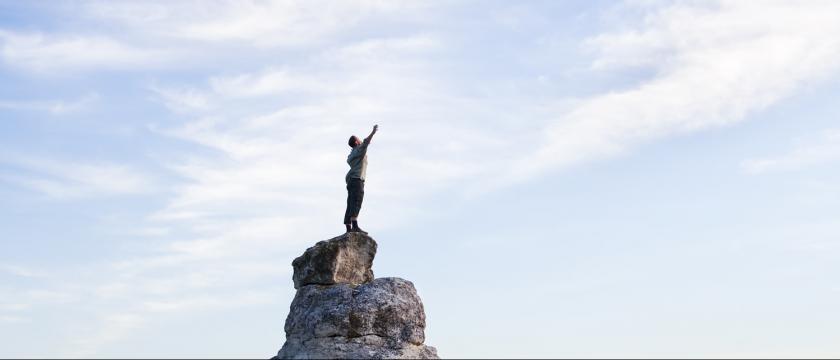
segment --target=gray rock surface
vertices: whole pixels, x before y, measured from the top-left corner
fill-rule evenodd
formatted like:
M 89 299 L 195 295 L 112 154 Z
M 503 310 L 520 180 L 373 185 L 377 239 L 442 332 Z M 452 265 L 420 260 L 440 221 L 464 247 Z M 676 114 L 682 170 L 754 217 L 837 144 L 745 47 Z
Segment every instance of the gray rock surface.
M 353 304 L 350 315 L 350 324 L 351 336 L 377 335 L 384 338 L 395 339 L 417 345 L 422 345 L 425 339 L 424 330 L 426 325 L 424 308 L 412 282 L 399 278 L 379 278 L 368 284 L 360 285 L 353 290 Z
M 305 251 L 303 255 L 295 259 L 292 264 L 294 270 L 293 279 L 295 288 L 299 290 L 301 286 L 316 284 L 327 285 L 344 283 L 359 284 L 371 281 L 374 277 L 371 267 L 376 253 L 377 245 L 373 239 L 360 233 L 347 233 L 329 240 L 319 242 Z
M 318 338 L 306 340 L 292 339 L 287 341 L 275 359 L 438 359 L 436 348 L 428 346 L 408 344 L 394 345 L 387 340 L 374 335 L 364 336 L 365 337 L 349 338 L 340 337 L 324 338 Z
M 376 243 L 372 238 L 359 234 L 347 234 L 330 240 L 320 242 L 294 261 L 296 293 L 285 324 L 286 341 L 275 358 L 285 359 L 340 358 L 402 358 L 421 359 L 438 358 L 436 348 L 424 345 L 425 314 L 422 302 L 412 282 L 399 278 L 386 278 L 372 279 L 370 268 L 376 249 Z M 329 263 L 318 258 L 337 259 L 336 262 L 346 264 L 340 266 L 310 265 Z M 312 283 L 315 278 L 320 279 L 329 278 L 335 281 L 330 284 Z M 298 270 L 308 273 L 298 278 Z M 358 268 L 349 269 L 351 263 Z

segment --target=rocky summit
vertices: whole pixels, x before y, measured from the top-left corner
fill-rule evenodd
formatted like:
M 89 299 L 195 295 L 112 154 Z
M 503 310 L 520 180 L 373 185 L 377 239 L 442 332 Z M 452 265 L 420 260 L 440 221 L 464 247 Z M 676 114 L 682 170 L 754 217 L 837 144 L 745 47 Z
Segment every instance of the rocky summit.
M 286 341 L 274 359 L 353 358 L 387 358 L 438 359 L 436 348 L 424 345 L 425 314 L 422 302 L 412 282 L 396 277 L 374 279 L 371 267 L 378 244 L 370 237 L 361 233 L 347 233 L 335 238 L 317 243 L 292 262 L 294 271 L 293 280 L 297 291 L 285 323 Z
M 319 242 L 305 251 L 303 255 L 295 259 L 292 264 L 294 270 L 293 279 L 295 290 L 307 285 L 331 285 L 344 283 L 355 284 L 367 283 L 373 280 L 372 264 L 377 248 L 377 244 L 372 238 L 356 233 L 349 233 L 329 240 Z

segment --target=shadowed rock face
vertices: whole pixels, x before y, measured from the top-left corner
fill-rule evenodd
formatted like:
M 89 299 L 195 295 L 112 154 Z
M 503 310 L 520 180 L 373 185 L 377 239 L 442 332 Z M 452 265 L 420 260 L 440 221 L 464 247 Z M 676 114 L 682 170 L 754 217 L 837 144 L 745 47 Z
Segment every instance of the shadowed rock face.
M 434 347 L 410 344 L 399 346 L 393 346 L 385 339 L 375 336 L 365 336 L 356 338 L 345 338 L 341 337 L 329 338 L 316 338 L 307 340 L 289 339 L 276 358 L 281 359 L 439 359 Z
M 294 358 L 299 359 L 324 358 L 438 358 L 435 348 L 424 345 L 425 314 L 422 302 L 411 282 L 400 278 L 380 278 L 374 280 L 370 269 L 377 245 L 373 238 L 360 234 L 346 234 L 336 238 L 318 243 L 293 262 L 295 286 L 298 290 L 292 304 L 285 324 L 286 342 L 275 358 Z
M 385 338 L 396 339 L 416 345 L 422 345 L 424 341 L 425 315 L 422 302 L 412 282 L 399 278 L 379 278 L 370 283 L 358 286 L 353 290 L 352 305 L 350 316 L 351 336 L 375 335 Z
M 316 284 L 329 285 L 342 283 L 359 284 L 373 280 L 372 263 L 376 253 L 377 245 L 373 239 L 360 233 L 348 233 L 329 240 L 319 242 L 305 251 L 303 255 L 295 259 L 292 264 L 294 269 L 293 279 L 295 288 L 299 290 L 301 286 Z

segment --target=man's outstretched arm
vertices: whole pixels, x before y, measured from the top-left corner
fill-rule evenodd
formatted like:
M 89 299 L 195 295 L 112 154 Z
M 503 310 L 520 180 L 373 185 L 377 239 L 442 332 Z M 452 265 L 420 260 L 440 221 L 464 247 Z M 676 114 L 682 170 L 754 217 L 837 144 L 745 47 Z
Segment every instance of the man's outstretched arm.
M 373 129 L 369 136 L 364 139 L 362 144 L 366 146 L 369 145 L 373 137 L 376 133 L 378 129 L 378 125 L 374 125 Z

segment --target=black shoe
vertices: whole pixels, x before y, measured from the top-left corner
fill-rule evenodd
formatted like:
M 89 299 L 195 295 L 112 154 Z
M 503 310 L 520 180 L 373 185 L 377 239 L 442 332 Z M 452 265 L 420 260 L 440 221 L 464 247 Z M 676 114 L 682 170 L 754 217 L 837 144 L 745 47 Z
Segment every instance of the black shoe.
M 351 230 L 351 232 L 363 233 L 362 234 L 366 235 L 369 233 L 356 226 L 354 226 Z
M 362 233 L 366 235 L 369 233 L 365 231 L 360 228 L 357 221 L 352 221 L 352 232 L 357 232 Z

